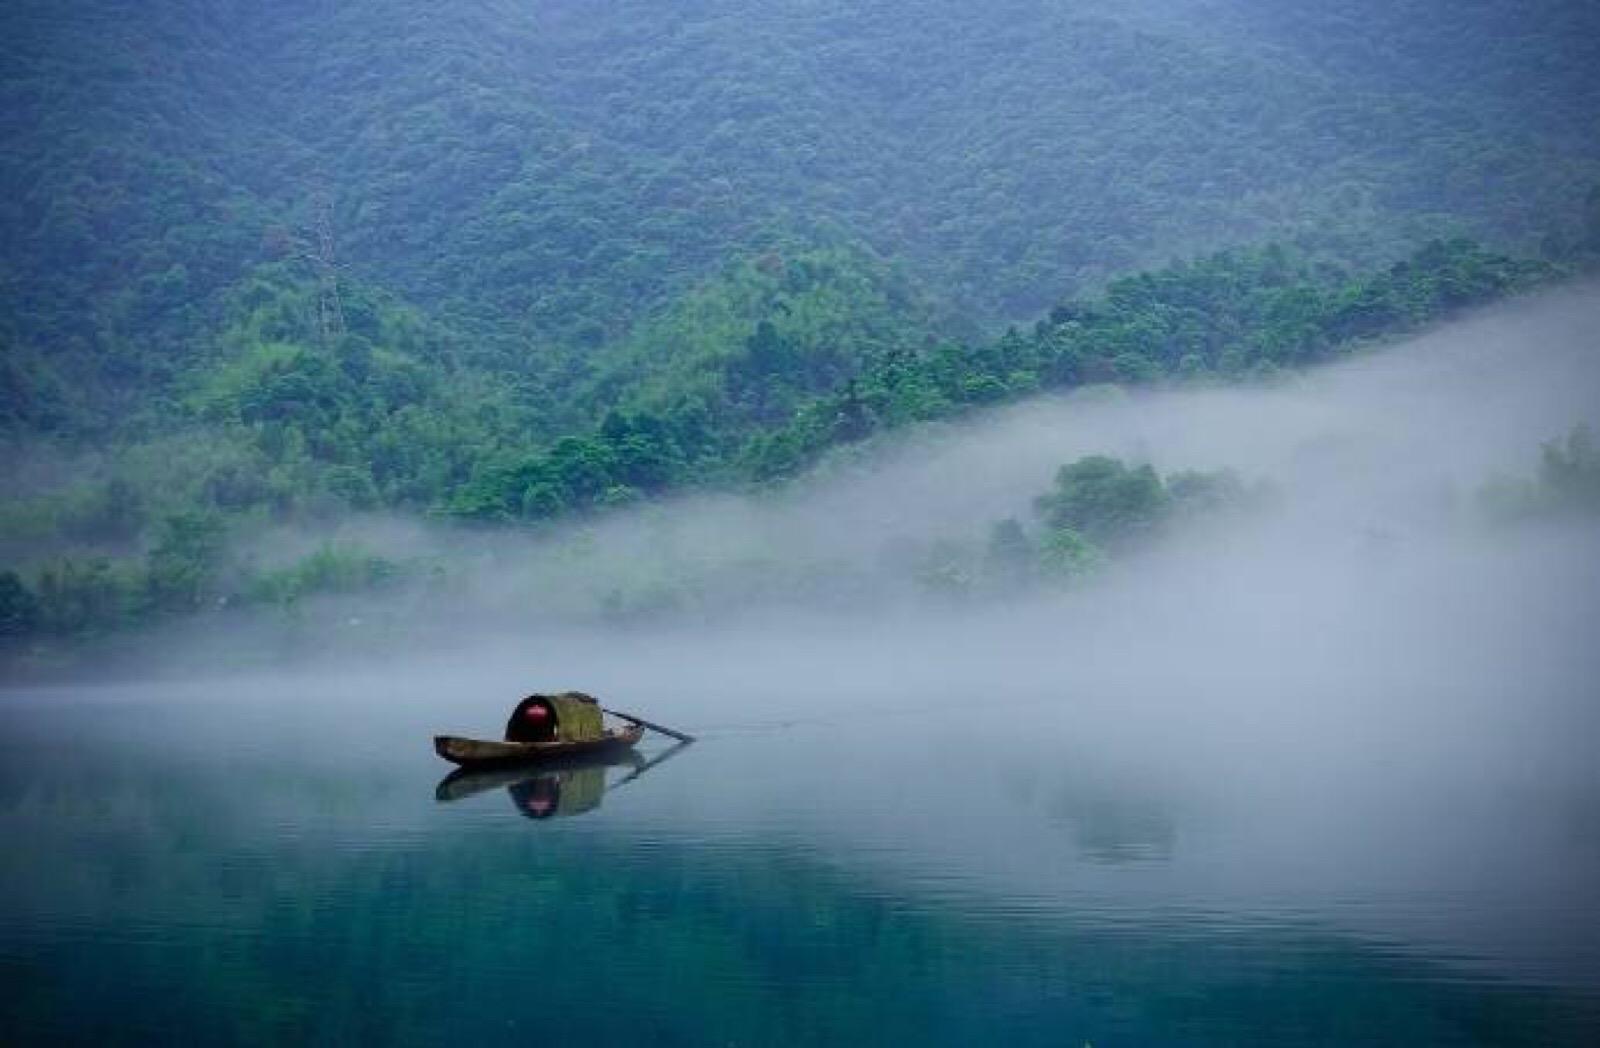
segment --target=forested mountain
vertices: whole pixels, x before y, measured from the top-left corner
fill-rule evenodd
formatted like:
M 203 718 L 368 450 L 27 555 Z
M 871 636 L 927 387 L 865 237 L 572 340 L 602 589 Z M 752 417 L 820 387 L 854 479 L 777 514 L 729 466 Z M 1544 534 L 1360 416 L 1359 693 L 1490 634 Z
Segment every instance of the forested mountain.
M 430 366 L 449 346 L 416 314 L 379 299 L 351 300 L 365 334 L 347 333 L 330 346 L 318 340 L 316 297 L 291 282 L 260 276 L 232 303 L 225 340 L 239 355 L 186 374 L 181 397 L 163 402 L 170 425 L 125 439 L 97 461 L 77 463 L 68 485 L 48 463 L 43 486 L 0 502 L 0 554 L 24 570 L 0 571 L 0 639 L 79 638 L 182 614 L 263 604 L 293 608 L 302 597 L 392 583 L 402 567 L 362 552 L 321 549 L 297 562 L 257 565 L 237 547 L 273 524 L 326 522 L 351 510 L 396 509 L 506 525 L 594 515 L 639 499 L 711 485 L 753 487 L 794 477 L 828 453 L 883 433 L 1048 391 L 1097 384 L 1179 384 L 1263 376 L 1323 360 L 1563 274 L 1559 266 L 1509 258 L 1459 241 L 1432 243 L 1406 261 L 1361 277 L 1343 278 L 1277 248 L 1226 254 L 1114 281 L 1103 296 L 1063 303 L 1032 328 L 970 347 L 948 341 L 920 346 L 894 327 L 868 271 L 846 257 L 823 254 L 754 263 L 702 288 L 656 328 L 647 344 L 679 344 L 688 366 L 590 391 L 590 405 L 611 404 L 599 423 L 544 441 L 513 391 L 479 370 Z M 1093 561 L 1093 550 L 1072 534 L 1040 554 L 1073 571 Z M 859 358 L 831 352 L 835 337 L 849 341 Z
M 786 242 L 859 244 L 902 265 L 956 332 L 1032 318 L 1064 297 L 1121 271 L 1230 242 L 1295 239 L 1350 262 L 1385 261 L 1433 235 L 1459 232 L 1527 242 L 1571 222 L 1600 167 L 1600 15 L 1585 3 L 1167 0 L 1123 4 L 1017 0 L 983 6 L 937 0 L 862 5 L 828 0 L 587 0 L 245 4 L 216 0 L 15 0 L 1 14 L 6 152 L 0 176 L 0 230 L 8 353 L 47 358 L 79 396 L 88 370 L 122 409 L 214 329 L 217 296 L 259 264 L 292 255 L 324 220 L 345 275 L 407 298 L 465 335 L 475 361 L 528 375 L 540 390 L 560 391 L 646 314 L 729 261 Z M 55 417 L 30 404 L 33 425 Z
M 362 0 L 11 0 L 0 22 L 0 431 L 12 481 L 0 506 L 0 550 L 15 594 L 54 578 L 55 631 L 70 634 L 219 599 L 212 561 L 231 529 L 375 508 L 480 521 L 542 521 L 697 486 L 767 483 L 794 475 L 840 444 L 1049 388 L 1256 376 L 1318 360 L 1551 278 L 1600 250 L 1600 8 L 1582 2 L 1313 0 L 905 0 L 864 5 L 836 0 Z

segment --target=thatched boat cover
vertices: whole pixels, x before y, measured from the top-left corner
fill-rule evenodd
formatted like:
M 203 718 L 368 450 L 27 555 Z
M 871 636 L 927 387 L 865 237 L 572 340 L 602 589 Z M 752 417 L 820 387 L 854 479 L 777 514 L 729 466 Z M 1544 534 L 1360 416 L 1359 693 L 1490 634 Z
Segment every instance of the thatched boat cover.
M 558 740 L 565 742 L 595 741 L 604 737 L 602 714 L 598 701 L 591 696 L 576 691 L 552 695 L 531 695 L 519 702 L 508 723 L 507 738 L 519 741 L 532 741 L 521 738 L 520 725 L 524 712 L 531 705 L 542 704 L 548 706 L 555 715 Z
M 556 713 L 561 741 L 593 741 L 602 738 L 604 734 L 601 709 L 596 699 L 583 693 L 569 692 L 548 697 Z

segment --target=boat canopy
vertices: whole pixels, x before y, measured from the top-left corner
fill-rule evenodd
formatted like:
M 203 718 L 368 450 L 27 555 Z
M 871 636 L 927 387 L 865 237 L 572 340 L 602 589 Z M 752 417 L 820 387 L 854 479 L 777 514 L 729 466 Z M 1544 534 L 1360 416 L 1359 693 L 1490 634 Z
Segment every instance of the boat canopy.
M 519 703 L 509 719 L 505 736 L 508 741 L 545 741 L 554 739 L 563 742 L 583 742 L 601 740 L 605 734 L 600 706 L 594 697 L 578 692 L 567 692 L 553 695 L 530 695 Z M 531 729 L 527 711 L 536 706 L 543 706 L 554 719 L 554 732 L 549 734 Z

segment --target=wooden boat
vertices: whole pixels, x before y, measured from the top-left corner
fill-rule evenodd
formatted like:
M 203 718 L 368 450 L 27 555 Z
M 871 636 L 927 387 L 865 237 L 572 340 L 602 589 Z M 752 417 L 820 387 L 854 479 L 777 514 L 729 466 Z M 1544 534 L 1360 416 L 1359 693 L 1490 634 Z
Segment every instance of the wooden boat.
M 555 694 L 533 694 L 521 700 L 512 711 L 502 740 L 485 740 L 454 736 L 434 736 L 434 750 L 439 756 L 464 768 L 489 768 L 567 760 L 602 761 L 631 750 L 649 729 L 660 732 L 687 744 L 693 737 L 619 711 L 604 709 L 593 696 L 572 691 Z M 603 717 L 607 714 L 625 723 L 620 727 L 607 727 Z
M 633 748 L 644 735 L 645 728 L 637 724 L 629 724 L 618 730 L 607 729 L 599 738 L 568 741 L 525 742 L 475 739 L 453 736 L 434 736 L 434 751 L 441 757 L 463 767 L 480 768 L 551 761 L 568 758 L 611 756 Z

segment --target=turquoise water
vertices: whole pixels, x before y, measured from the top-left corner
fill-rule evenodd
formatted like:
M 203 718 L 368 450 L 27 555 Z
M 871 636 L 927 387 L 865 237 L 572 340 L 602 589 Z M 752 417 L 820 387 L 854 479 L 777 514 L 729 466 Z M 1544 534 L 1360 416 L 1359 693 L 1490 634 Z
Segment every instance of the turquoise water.
M 628 765 L 558 783 L 560 793 L 496 781 L 439 788 L 447 767 L 428 751 L 433 730 L 493 730 L 504 696 L 448 697 L 419 684 L 389 686 L 204 688 L 12 693 L 0 713 L 0 964 L 5 1042 L 170 1042 L 178 1031 L 204 1042 L 660 1044 L 882 1043 L 887 1044 L 1591 1043 L 1600 1026 L 1600 942 L 1592 797 L 1513 759 L 1460 777 L 1381 759 L 1351 769 L 1347 755 L 1254 762 L 1197 738 L 1112 737 L 1030 717 L 1048 697 L 1017 702 L 1018 716 L 975 723 L 958 705 L 879 696 L 888 714 L 854 739 L 837 718 L 735 716 L 735 699 L 682 710 L 704 739 L 631 780 Z M 671 743 L 650 739 L 644 755 L 660 756 Z

